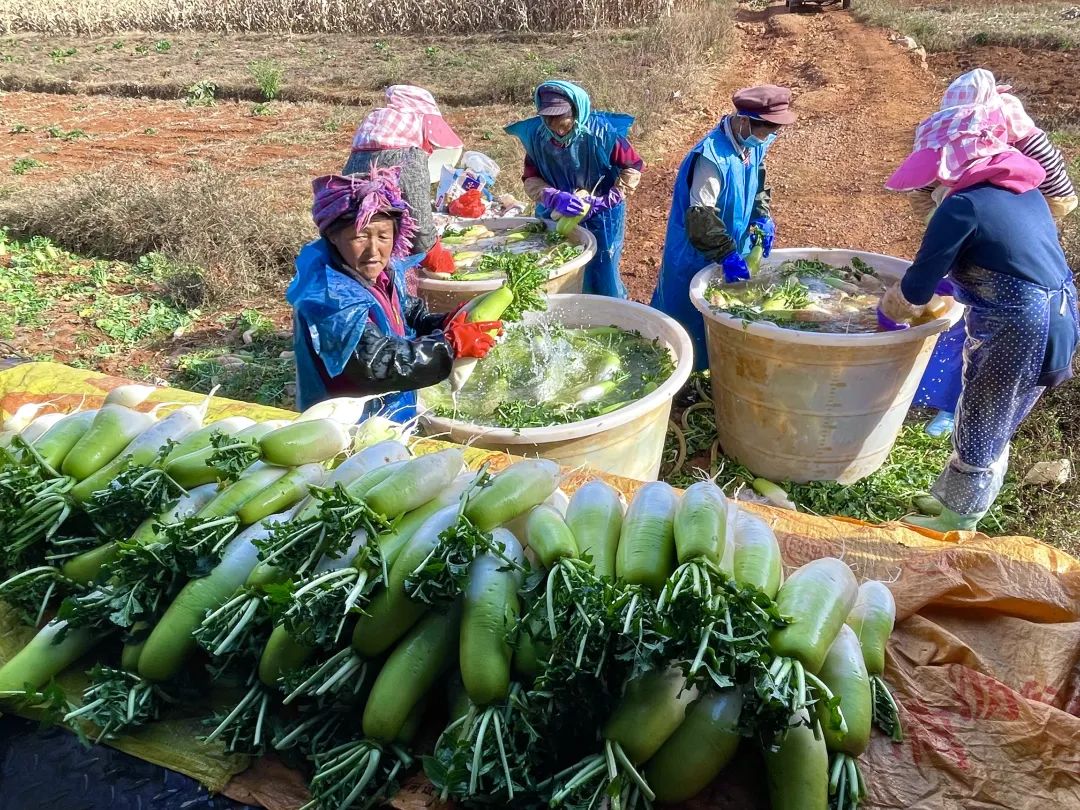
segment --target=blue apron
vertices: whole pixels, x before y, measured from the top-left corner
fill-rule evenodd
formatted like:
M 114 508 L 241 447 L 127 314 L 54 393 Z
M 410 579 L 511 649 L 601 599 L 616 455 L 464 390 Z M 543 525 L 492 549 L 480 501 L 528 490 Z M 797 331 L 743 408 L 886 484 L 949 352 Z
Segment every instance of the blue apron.
M 952 413 L 955 413 L 962 387 L 963 349 L 966 336 L 965 319 L 961 319 L 939 337 L 912 404 Z
M 619 137 L 627 137 L 634 119 L 629 115 L 592 111 L 585 122 L 579 124 L 579 134 L 565 147 L 553 143 L 549 132 L 539 116 L 508 125 L 504 131 L 520 140 L 525 151 L 546 181 L 559 190 L 572 192 L 581 188 L 599 196 L 607 194 L 614 186 L 621 170 L 611 162 L 611 155 Z M 597 254 L 586 267 L 583 292 L 613 297 L 626 298 L 626 291 L 618 271 L 624 235 L 626 204 L 622 203 L 585 220 L 583 224 L 597 239 Z M 536 216 L 550 218 L 551 211 L 537 203 Z
M 767 151 L 776 136 L 771 136 L 761 145 L 747 149 L 745 160 L 729 139 L 722 122 L 695 146 L 682 162 L 675 183 L 659 278 L 651 303 L 653 307 L 671 316 L 686 328 L 694 343 L 696 370 L 708 368 L 708 361 L 703 318 L 690 301 L 689 288 L 693 276 L 711 262 L 689 243 L 686 230 L 686 216 L 689 209 L 693 169 L 698 159 L 706 159 L 715 166 L 721 179 L 722 185 L 716 207 L 717 214 L 742 255 L 746 256 L 750 250 L 750 226 L 755 199 L 759 191 L 761 168 Z
M 294 347 L 297 370 L 297 405 L 301 411 L 330 397 L 323 371 L 331 378 L 341 375 L 358 344 L 364 329 L 371 322 L 386 335 L 394 334 L 387 314 L 376 298 L 365 286 L 336 268 L 337 260 L 327 240 L 319 239 L 304 246 L 296 260 L 296 273 L 286 292 L 286 300 L 294 307 Z M 413 390 L 385 395 L 371 402 L 365 410 L 364 418 L 377 413 L 397 422 L 406 422 L 416 415 L 416 395 Z M 392 260 L 393 279 L 399 302 L 405 298 L 405 271 L 424 257 L 420 256 L 400 261 Z M 405 337 L 414 337 L 414 331 L 405 323 Z

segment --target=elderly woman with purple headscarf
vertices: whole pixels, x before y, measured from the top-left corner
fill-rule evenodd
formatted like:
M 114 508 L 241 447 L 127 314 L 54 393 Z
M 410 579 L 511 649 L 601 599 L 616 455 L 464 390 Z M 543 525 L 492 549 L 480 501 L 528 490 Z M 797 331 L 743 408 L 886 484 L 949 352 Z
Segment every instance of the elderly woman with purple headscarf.
M 296 274 L 285 296 L 294 309 L 294 342 L 297 367 L 297 402 L 301 410 L 328 397 L 380 395 L 371 409 L 398 421 L 408 421 L 415 413 L 415 391 L 448 378 L 455 358 L 483 358 L 495 342 L 490 333 L 502 327 L 499 322 L 466 323 L 463 315 L 430 314 L 421 300 L 406 293 L 403 273 L 418 257 L 408 258 L 416 225 L 398 187 L 399 169 L 373 169 L 369 175 L 331 175 L 313 181 L 314 200 L 312 214 L 321 237 L 303 248 L 296 261 Z

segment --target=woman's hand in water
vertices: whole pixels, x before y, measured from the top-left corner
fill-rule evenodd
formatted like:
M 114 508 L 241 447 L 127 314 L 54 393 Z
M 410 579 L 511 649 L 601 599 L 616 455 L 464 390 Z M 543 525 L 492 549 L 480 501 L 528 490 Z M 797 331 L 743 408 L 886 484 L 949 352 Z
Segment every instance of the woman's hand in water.
M 925 305 L 919 305 L 909 302 L 903 294 L 899 282 L 895 282 L 883 294 L 878 307 L 881 313 L 896 324 L 907 324 L 922 316 L 925 311 Z

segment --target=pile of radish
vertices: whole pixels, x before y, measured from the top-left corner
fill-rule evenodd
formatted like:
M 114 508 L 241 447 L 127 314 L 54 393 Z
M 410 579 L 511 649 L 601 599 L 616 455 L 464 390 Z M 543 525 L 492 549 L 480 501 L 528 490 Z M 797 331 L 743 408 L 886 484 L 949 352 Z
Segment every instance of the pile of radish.
M 842 559 L 818 559 L 785 576 L 778 541 L 766 521 L 738 508 L 707 480 L 680 493 L 661 482 L 643 485 L 629 503 L 603 480 L 592 480 L 565 497 L 557 464 L 524 460 L 496 472 L 467 470 L 458 448 L 413 457 L 402 427 L 374 417 L 357 425 L 365 400 L 333 400 L 287 422 L 261 423 L 235 416 L 204 424 L 205 405 L 137 410 L 151 390 L 132 385 L 113 392 L 99 410 L 59 415 L 24 408 L 2 426 L 0 458 L 0 599 L 39 630 L 27 646 L 0 668 L 0 704 L 47 714 L 93 740 L 109 739 L 175 711 L 206 713 L 206 739 L 254 756 L 272 750 L 309 772 L 313 808 L 362 808 L 386 803 L 412 769 L 423 768 L 440 796 L 461 805 L 622 807 L 684 801 L 702 791 L 745 745 L 762 749 L 773 808 L 857 808 L 867 792 L 858 764 L 875 724 L 895 740 L 901 739 L 898 708 L 881 677 L 896 610 L 888 587 L 875 581 L 859 583 Z M 82 695 L 65 695 L 52 680 L 77 662 L 90 673 Z

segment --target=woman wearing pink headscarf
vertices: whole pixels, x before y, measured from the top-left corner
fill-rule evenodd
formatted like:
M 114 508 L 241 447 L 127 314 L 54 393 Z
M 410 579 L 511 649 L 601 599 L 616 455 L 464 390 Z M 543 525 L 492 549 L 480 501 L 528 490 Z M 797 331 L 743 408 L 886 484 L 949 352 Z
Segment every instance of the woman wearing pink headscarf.
M 501 329 L 499 321 L 466 323 L 464 313 L 430 314 L 422 301 L 406 293 L 404 271 L 420 257 L 408 257 L 417 227 L 397 184 L 401 169 L 375 169 L 368 175 L 330 175 L 314 180 L 312 215 L 321 237 L 303 248 L 296 261 L 296 273 L 285 296 L 294 309 L 294 344 L 297 367 L 297 400 L 302 410 L 328 397 L 378 395 L 369 410 L 404 423 L 415 415 L 415 391 L 448 378 L 455 358 L 483 358 L 495 342 L 490 332 Z
M 1047 174 L 1039 189 L 1044 196 L 1055 220 L 1059 223 L 1077 207 L 1077 194 L 1068 174 L 1063 155 L 1028 115 L 1020 101 L 1008 91 L 1012 88 L 998 85 L 993 74 L 986 69 L 975 69 L 956 78 L 945 91 L 940 107 L 942 111 L 978 106 L 999 110 L 1004 115 L 1006 131 L 1005 141 L 1023 154 L 1038 162 Z M 950 434 L 954 425 L 955 411 L 961 388 L 962 356 L 964 325 L 960 322 L 940 336 L 913 403 L 934 409 L 938 412 L 926 427 L 926 432 L 935 437 Z M 922 221 L 927 221 L 947 188 L 938 184 L 907 193 L 913 209 Z
M 920 124 L 916 132 L 915 149 L 886 184 L 891 190 L 908 191 L 934 184 L 945 188 L 944 197 L 930 219 L 919 252 L 901 281 L 889 288 L 879 304 L 883 314 L 897 323 L 908 323 L 920 315 L 942 281 L 948 277 L 955 297 L 966 306 L 963 375 L 950 461 L 932 490 L 944 509 L 939 517 L 911 517 L 908 522 L 937 530 L 974 530 L 998 495 L 1007 469 L 1009 441 L 1043 391 L 1072 377 L 1072 361 L 1080 336 L 1075 288 L 1046 199 L 1038 190 L 1046 175 L 1044 168 L 1008 144 L 1008 121 L 1000 108 L 970 103 L 941 110 Z
M 431 93 L 423 88 L 410 85 L 391 85 L 385 92 L 386 104 L 368 114 L 358 127 L 354 136 L 351 153 L 342 174 L 366 173 L 375 167 L 401 167 L 400 186 L 404 198 L 411 208 L 416 224 L 411 250 L 414 255 L 424 256 L 424 266 L 437 272 L 454 272 L 452 254 L 440 244 L 432 213 L 431 184 L 427 158 L 437 149 L 459 147 L 463 143 L 443 117 Z

